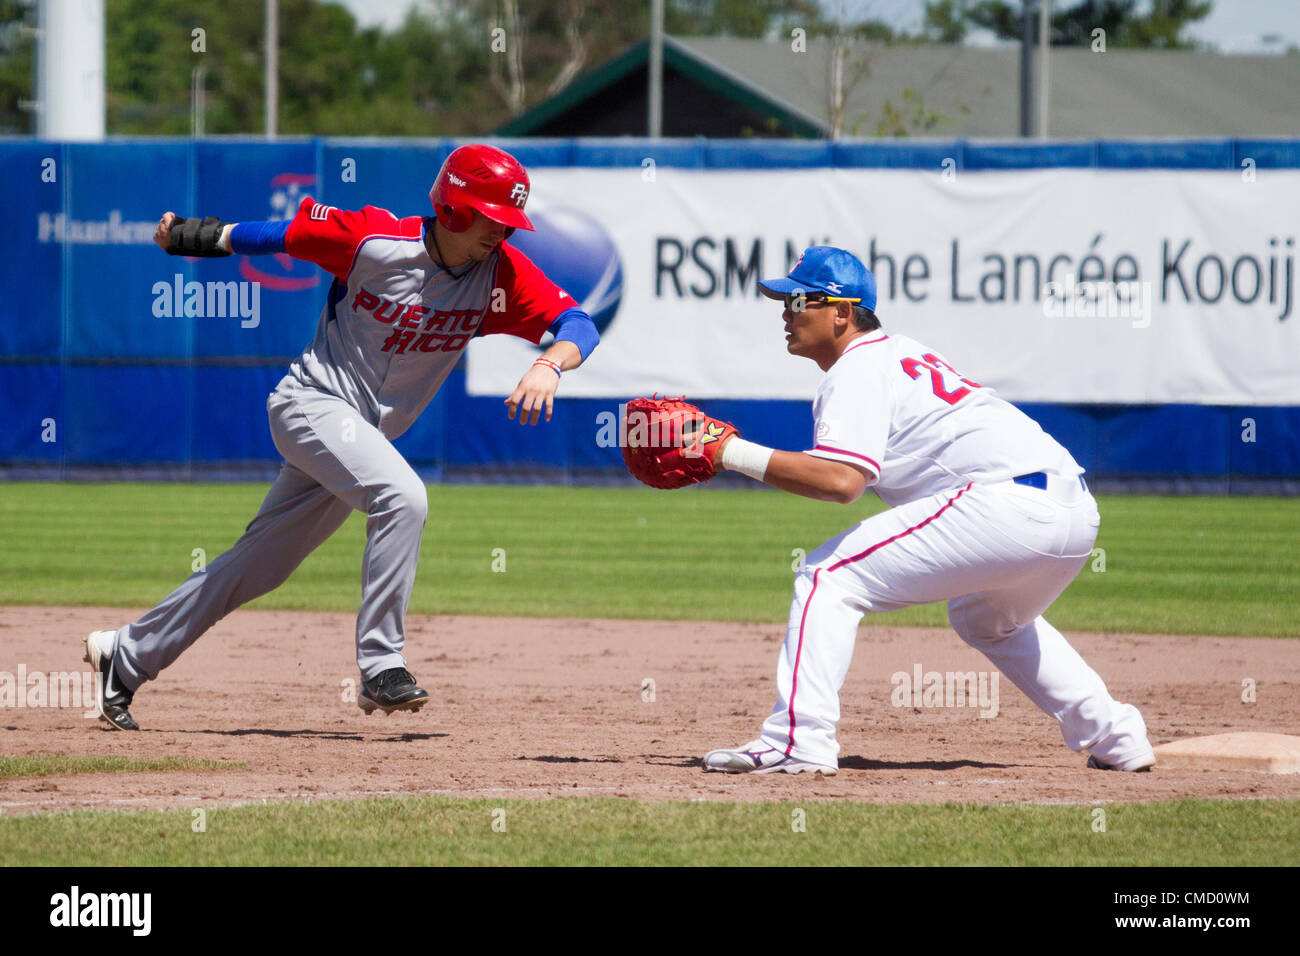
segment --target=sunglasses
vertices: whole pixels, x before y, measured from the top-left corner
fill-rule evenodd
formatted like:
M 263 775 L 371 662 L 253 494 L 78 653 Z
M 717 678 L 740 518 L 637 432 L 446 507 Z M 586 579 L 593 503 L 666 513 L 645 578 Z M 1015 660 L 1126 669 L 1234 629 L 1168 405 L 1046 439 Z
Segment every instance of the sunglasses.
M 857 297 L 835 297 L 819 292 L 797 292 L 787 294 L 783 296 L 785 308 L 793 312 L 798 312 L 810 307 L 819 307 L 830 303 L 843 301 L 857 304 L 861 299 Z

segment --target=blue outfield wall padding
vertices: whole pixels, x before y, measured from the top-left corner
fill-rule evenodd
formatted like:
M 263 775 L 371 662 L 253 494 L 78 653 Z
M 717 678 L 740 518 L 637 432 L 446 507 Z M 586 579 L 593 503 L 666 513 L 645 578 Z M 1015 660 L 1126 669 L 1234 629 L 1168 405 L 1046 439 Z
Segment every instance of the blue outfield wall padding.
M 550 422 L 528 427 L 508 418 L 503 398 L 466 396 L 463 402 L 455 402 L 456 413 L 449 408 L 446 420 L 450 428 L 453 424 L 459 434 L 448 435 L 444 447 L 444 462 L 447 468 L 488 468 L 507 463 L 524 468 L 564 468 L 568 466 L 565 453 L 570 444 L 570 433 L 585 426 L 578 419 L 580 413 L 569 407 L 557 407 Z
M 492 143 L 509 152 L 526 168 L 535 167 L 566 167 L 576 165 L 572 160 L 576 139 L 517 138 L 512 139 L 493 138 Z M 459 141 L 451 145 L 459 145 Z
M 1012 170 L 1050 167 L 1055 168 L 1069 168 L 1090 167 L 1096 164 L 1097 153 L 1095 144 L 1091 142 L 1065 143 L 965 143 L 960 168 L 967 171 Z
M 623 467 L 621 448 L 617 443 L 619 439 L 620 401 L 616 399 L 578 399 L 563 403 L 569 424 L 566 437 L 568 461 L 573 469 L 584 471 L 605 471 L 616 472 Z
M 1266 139 L 1239 139 L 1234 142 L 1234 167 L 1239 169 L 1246 160 L 1253 160 L 1257 168 L 1266 169 L 1300 168 L 1300 141 L 1294 140 Z
M 168 208 L 185 215 L 190 183 L 188 170 L 191 146 L 180 143 L 160 143 L 144 148 L 128 143 L 69 144 L 64 173 L 69 180 L 67 219 L 105 233 L 104 241 L 70 243 L 66 248 L 63 281 L 65 301 L 64 358 L 183 358 L 190 354 L 189 328 L 155 315 L 156 283 L 171 282 L 175 274 L 192 279 L 188 261 L 160 253 L 141 260 L 140 245 L 151 246 L 153 226 Z
M 64 464 L 75 466 L 100 466 L 122 464 L 184 463 L 189 460 L 192 387 L 191 369 L 185 366 L 117 365 L 110 366 L 70 365 L 63 368 L 66 396 Z
M 834 167 L 849 168 L 900 168 L 941 169 L 945 159 L 955 159 L 958 169 L 962 167 L 965 143 L 959 140 L 945 141 L 919 140 L 885 140 L 868 142 L 838 141 L 832 144 L 831 163 Z
M 239 302 L 226 295 L 205 296 L 204 317 L 178 320 L 191 326 L 192 355 L 197 358 L 246 357 L 283 357 L 297 355 L 312 335 L 332 278 L 316 265 L 280 255 L 203 259 L 190 264 L 189 274 L 200 283 L 238 283 Z M 229 222 L 291 218 L 303 198 L 321 192 L 317 145 L 313 140 L 272 144 L 200 142 L 195 145 L 194 215 L 217 215 Z M 172 264 L 186 261 L 158 255 L 155 269 L 166 274 Z M 244 313 L 257 311 L 250 319 Z M 252 283 L 257 283 L 255 299 Z
M 58 240 L 67 183 L 67 165 L 64 159 L 65 147 L 60 144 L 22 140 L 0 144 L 0 181 L 5 182 L 4 207 L 11 229 L 21 230 L 0 257 L 0 355 L 36 358 L 57 358 L 61 353 L 64 302 L 61 269 L 63 247 Z M 15 254 L 19 242 L 24 248 L 23 255 Z
M 69 144 L 26 139 L 0 140 L 0 174 L 13 185 L 5 200 L 27 236 L 0 263 L 0 415 L 7 426 L 0 440 L 0 463 L 112 466 L 277 461 L 263 405 L 267 395 L 314 332 L 332 280 L 313 265 L 274 256 L 200 260 L 167 257 L 151 246 L 152 227 L 161 211 L 219 215 L 228 220 L 288 217 L 305 195 L 342 208 L 378 205 L 400 215 L 428 215 L 427 192 L 445 155 L 465 140 L 288 139 L 228 138 L 198 141 L 157 138 Z M 647 157 L 659 166 L 695 169 L 839 168 L 940 170 L 949 158 L 965 172 L 1046 168 L 1215 169 L 1237 173 L 1248 159 L 1261 171 L 1300 168 L 1300 139 L 1007 142 L 955 140 L 802 141 L 608 138 L 500 141 L 531 168 L 578 166 L 640 172 Z M 1032 404 L 1023 406 L 1095 476 L 1300 476 L 1300 407 L 1121 406 Z M 502 399 L 467 396 L 462 366 L 397 446 L 425 475 L 513 468 L 565 473 L 621 470 L 618 446 L 597 441 L 602 416 L 617 417 L 619 399 L 570 399 L 562 392 L 551 424 L 526 429 L 506 419 Z M 719 400 L 704 403 L 711 414 L 734 421 L 751 440 L 781 448 L 806 449 L 813 424 L 807 402 Z M 185 282 L 202 283 L 205 315 L 175 315 L 177 275 L 186 299 Z M 255 316 L 238 312 L 254 302 L 220 297 L 226 283 L 258 284 Z M 52 419 L 55 442 L 41 442 L 44 421 Z
M 1152 473 L 1197 476 L 1224 475 L 1228 473 L 1228 450 L 1225 409 L 1178 405 L 1149 407 L 1127 407 L 1101 418 L 1098 425 L 1098 472 L 1104 474 Z
M 829 141 L 773 140 L 752 140 L 707 140 L 704 147 L 706 167 L 716 169 L 811 168 L 831 166 L 833 144 Z
M 61 365 L 56 362 L 0 363 L 0 421 L 5 424 L 0 430 L 0 462 L 58 464 L 62 459 L 68 434 L 68 423 Z
M 1267 477 L 1300 476 L 1300 409 L 1293 407 L 1238 407 L 1227 410 L 1226 428 L 1230 471 L 1233 475 Z
M 465 414 L 460 406 L 465 400 L 463 361 L 451 373 L 438 393 L 409 429 L 394 442 L 395 447 L 406 457 L 408 461 L 434 480 L 438 480 L 444 471 L 447 449 L 456 447 L 467 429 L 477 427 L 477 423 L 467 421 L 456 416 Z
M 418 141 L 401 150 L 381 142 L 324 140 L 320 142 L 319 178 L 310 188 L 317 199 L 340 208 L 357 209 L 369 205 L 387 209 L 397 216 L 433 214 L 427 196 L 441 165 L 455 145 L 447 141 Z
M 192 371 L 192 423 L 190 429 L 190 459 L 196 463 L 214 464 L 228 462 L 273 461 L 280 457 L 270 436 L 266 407 L 267 398 L 288 369 L 280 366 L 195 366 Z
M 1118 405 L 1067 406 L 1063 408 L 1024 403 L 1020 407 L 1067 448 L 1089 473 L 1101 475 L 1166 475 L 1211 476 L 1228 474 L 1228 448 L 1225 410 L 1217 407 L 1185 405 L 1144 406 Z
M 1150 142 L 1102 141 L 1097 142 L 1097 166 L 1103 168 L 1124 168 L 1227 169 L 1233 167 L 1234 149 L 1233 140 L 1183 140 Z
M 1098 429 L 1098 415 L 1112 410 L 1110 406 L 1085 406 L 1020 403 L 1018 407 L 1037 422 L 1041 428 L 1066 447 L 1079 465 L 1090 474 L 1098 473 L 1100 460 Z
M 641 167 L 645 158 L 653 159 L 656 165 L 684 168 L 703 168 L 705 164 L 705 152 L 702 139 L 667 139 L 652 141 L 636 139 L 612 139 L 586 139 L 575 141 L 572 156 L 574 166 L 603 167 Z
M 279 457 L 269 436 L 264 401 L 286 370 L 279 366 L 104 366 L 41 364 L 6 365 L 0 378 L 0 415 L 15 425 L 0 440 L 0 462 L 63 462 L 71 466 L 169 463 L 276 462 Z M 1300 475 L 1300 407 L 1141 406 L 1021 404 L 1021 408 L 1069 450 L 1090 475 L 1293 478 Z M 463 371 L 459 370 L 396 446 L 411 463 L 436 478 L 446 469 L 534 468 L 552 471 L 617 472 L 622 468 L 620 448 L 605 441 L 610 421 L 617 439 L 617 399 L 560 399 L 550 424 L 524 427 L 508 420 L 502 398 L 466 396 Z M 704 403 L 709 414 L 734 422 L 748 439 L 779 448 L 803 450 L 812 442 L 811 403 L 797 401 L 711 400 Z M 56 422 L 56 443 L 41 443 L 41 423 L 48 417 Z

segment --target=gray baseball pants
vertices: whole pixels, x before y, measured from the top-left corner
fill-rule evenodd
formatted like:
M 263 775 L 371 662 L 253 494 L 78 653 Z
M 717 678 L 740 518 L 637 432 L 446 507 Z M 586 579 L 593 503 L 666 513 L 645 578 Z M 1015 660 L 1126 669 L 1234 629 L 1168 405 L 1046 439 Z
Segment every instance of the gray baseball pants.
M 118 630 L 115 666 L 118 679 L 131 691 L 167 667 L 211 626 L 238 607 L 280 586 L 309 554 L 340 527 L 353 509 L 367 514 L 367 537 L 362 566 L 362 600 L 356 628 L 357 663 L 365 680 L 393 667 L 404 667 L 404 620 L 413 586 L 427 507 L 425 486 L 389 440 L 354 407 L 333 395 L 285 380 L 266 402 L 272 439 L 285 461 L 257 514 L 234 545 L 190 577 L 141 619 Z

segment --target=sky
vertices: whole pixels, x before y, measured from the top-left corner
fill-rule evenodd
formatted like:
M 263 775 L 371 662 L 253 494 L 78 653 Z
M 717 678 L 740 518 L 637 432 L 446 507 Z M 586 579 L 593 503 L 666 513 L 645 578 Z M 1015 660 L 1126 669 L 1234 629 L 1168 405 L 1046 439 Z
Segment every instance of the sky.
M 1192 35 L 1225 53 L 1249 53 L 1282 52 L 1290 45 L 1300 46 L 1300 0 L 1215 0 L 1211 14 L 1191 31 Z M 869 18 L 882 20 L 900 28 L 916 29 L 921 21 L 925 0 L 820 0 L 824 9 L 833 14 L 842 9 L 854 19 Z M 414 0 L 335 0 L 350 9 L 362 24 L 378 24 L 390 27 L 399 23 Z M 1073 5 L 1073 0 L 1055 0 L 1056 5 Z M 1269 42 L 1261 38 L 1274 34 L 1280 39 Z M 1149 8 L 1151 0 L 1142 0 L 1140 7 Z

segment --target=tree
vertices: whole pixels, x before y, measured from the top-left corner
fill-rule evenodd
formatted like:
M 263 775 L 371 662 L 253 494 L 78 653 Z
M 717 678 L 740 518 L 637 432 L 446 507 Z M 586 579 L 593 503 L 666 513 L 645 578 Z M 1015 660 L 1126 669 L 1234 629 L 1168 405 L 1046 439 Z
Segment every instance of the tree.
M 591 63 L 606 60 L 628 46 L 645 39 L 649 31 L 649 5 L 642 0 L 563 0 L 559 2 L 522 2 L 518 0 L 467 0 L 461 7 L 472 30 L 484 38 L 484 50 L 490 50 L 489 75 L 499 101 L 513 116 L 564 88 Z M 727 36 L 756 38 L 775 35 L 788 24 L 818 27 L 823 23 L 817 0 L 665 0 L 665 33 L 677 36 Z
M 816 0 L 665 0 L 665 29 L 667 33 L 682 36 L 727 36 L 747 38 L 762 38 L 785 32 L 786 26 L 821 27 L 822 13 Z M 632 2 L 632 7 L 645 11 L 649 4 Z
M 280 0 L 280 132 L 285 134 L 360 135 L 441 135 L 489 130 L 504 117 L 498 99 L 484 80 L 486 40 L 451 0 L 434 0 L 433 15 L 412 15 L 394 32 L 359 27 L 345 7 L 316 0 Z M 189 0 L 105 0 L 106 123 L 109 134 L 184 135 L 190 133 L 190 90 L 200 67 L 207 104 L 204 127 L 208 133 L 260 133 L 264 127 L 263 44 L 264 0 L 226 0 L 222 4 Z M 35 130 L 34 114 L 24 104 L 34 99 L 35 3 L 31 0 L 0 0 L 0 132 L 25 135 Z
M 0 0 L 0 134 L 29 134 L 35 131 L 34 115 L 26 105 L 33 97 L 33 60 L 35 17 L 35 6 L 28 0 Z
M 923 31 L 926 38 L 934 42 L 949 44 L 956 44 L 963 41 L 969 29 L 969 0 L 932 0 L 926 4 L 924 12 Z
M 901 92 L 899 105 L 888 99 L 882 105 L 881 115 L 871 128 L 871 135 L 878 137 L 904 137 L 937 131 L 949 117 L 927 108 L 922 97 L 912 87 L 905 87 Z M 970 108 L 964 104 L 959 107 L 964 114 L 969 114 Z
M 846 133 L 880 136 L 903 136 L 932 132 L 950 118 L 926 108 L 922 92 L 907 87 L 898 92 L 899 102 L 887 97 L 882 104 L 879 118 L 851 112 L 849 104 L 853 92 L 869 80 L 874 62 L 886 46 L 923 42 L 927 37 L 896 31 L 887 24 L 871 19 L 854 21 L 850 18 L 845 1 L 841 0 L 838 11 L 824 21 L 816 32 L 828 39 L 830 47 L 826 93 L 826 112 L 830 138 L 837 139 Z M 944 17 L 953 22 L 965 0 L 948 0 L 944 10 L 937 12 L 934 20 L 927 16 L 926 27 L 940 23 Z
M 1092 43 L 1092 30 L 1104 29 L 1109 47 L 1193 49 L 1197 43 L 1183 34 L 1189 26 L 1205 18 L 1212 9 L 1212 0 L 1153 0 L 1150 13 L 1137 13 L 1137 0 L 1078 0 L 1067 8 L 1063 2 L 1055 3 L 1051 18 L 1052 30 L 1051 44 L 1059 46 L 1085 46 Z M 941 42 L 961 42 L 972 28 L 988 29 L 1001 39 L 1020 40 L 1022 35 L 1023 4 L 1017 0 L 928 0 L 925 10 L 926 35 Z
M 262 0 L 228 0 L 220 4 L 195 5 L 184 0 L 106 0 L 107 113 L 110 133 L 188 133 L 190 89 L 194 71 L 202 67 L 207 98 L 205 128 L 208 133 L 258 133 L 264 129 L 264 29 Z M 370 121 L 360 130 L 354 124 L 363 113 L 371 121 L 384 117 L 394 105 L 392 92 L 376 85 L 373 64 L 379 60 L 379 30 L 359 31 L 351 14 L 343 7 L 306 0 L 280 0 L 280 133 L 317 133 L 372 132 Z

